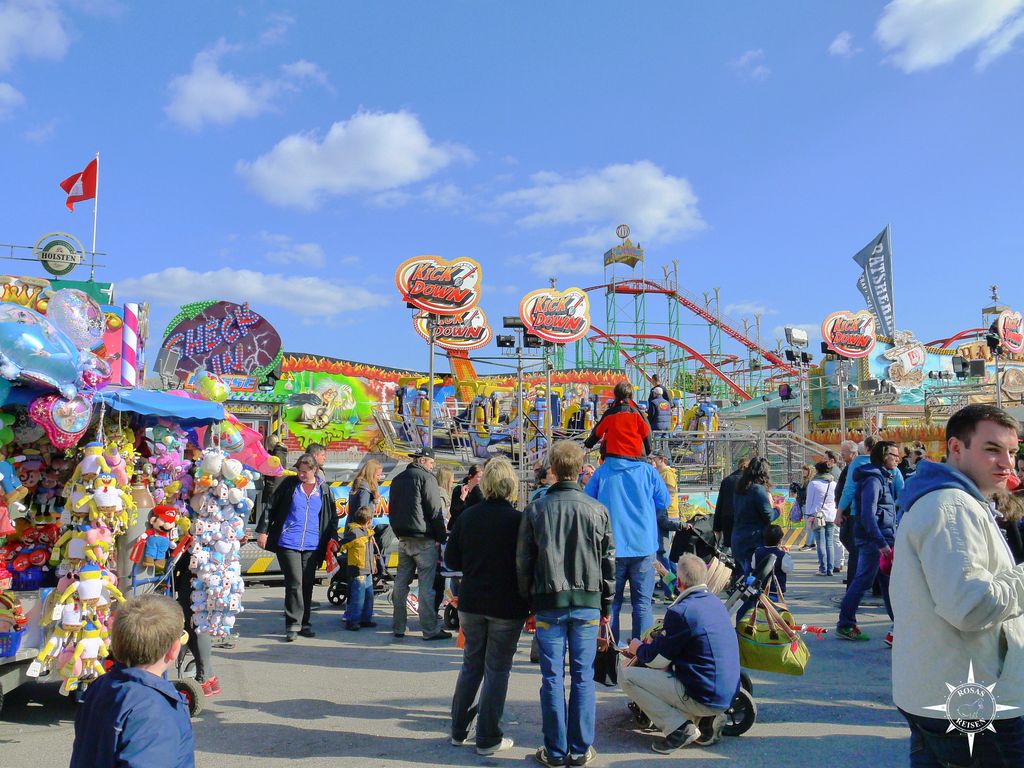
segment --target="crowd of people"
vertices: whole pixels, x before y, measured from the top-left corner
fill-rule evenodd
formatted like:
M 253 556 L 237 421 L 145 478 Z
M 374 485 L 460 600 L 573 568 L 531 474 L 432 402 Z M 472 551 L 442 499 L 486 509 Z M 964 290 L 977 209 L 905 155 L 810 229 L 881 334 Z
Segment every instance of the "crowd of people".
M 441 564 L 457 574 L 458 612 L 465 652 L 451 701 L 450 744 L 487 756 L 513 747 L 501 724 L 512 664 L 528 616 L 533 615 L 541 675 L 542 744 L 534 756 L 544 766 L 583 766 L 595 760 L 595 658 L 614 643 L 624 661 L 618 682 L 640 727 L 660 732 L 651 749 L 664 755 L 691 744 L 710 746 L 720 740 L 726 712 L 741 683 L 735 620 L 707 586 L 708 565 L 693 553 L 666 559 L 666 536 L 683 528 L 675 498 L 674 473 L 664 455 L 648 460 L 650 426 L 639 419 L 628 383 L 615 387 L 616 405 L 590 436 L 606 446 L 599 466 L 587 465 L 584 447 L 567 439 L 551 445 L 534 493 L 520 504 L 518 474 L 502 456 L 470 467 L 460 483 L 423 447 L 391 482 L 388 516 L 399 545 L 391 633 L 403 639 L 408 631 L 407 597 L 416 578 L 418 627 L 424 641 L 451 638 L 438 619 Z M 842 640 L 867 641 L 856 620 L 863 595 L 876 588 L 894 625 L 885 641 L 893 650 L 893 698 L 911 729 L 911 765 L 1024 765 L 1024 696 L 1024 574 L 1021 527 L 1024 506 L 1015 495 L 1018 425 L 1004 410 L 975 404 L 956 413 L 948 422 L 946 452 L 941 463 L 882 439 L 844 444 L 802 473 L 797 509 L 816 551 L 820 576 L 848 573 L 836 631 Z M 285 639 L 316 636 L 309 622 L 313 577 L 331 539 L 339 539 L 348 585 L 347 630 L 374 627 L 372 580 L 375 564 L 372 521 L 383 473 L 379 462 L 367 461 L 351 485 L 348 522 L 342 534 L 316 452 L 308 451 L 297 460 L 295 476 L 281 480 L 257 528 L 259 545 L 277 553 L 285 574 Z M 741 459 L 720 486 L 712 527 L 721 550 L 732 554 L 736 577 L 752 574 L 770 556 L 775 562 L 768 598 L 782 602 L 793 561 L 783 541 L 766 458 Z M 114 643 L 120 671 L 96 682 L 79 715 L 83 729 L 98 709 L 118 708 L 141 679 L 151 688 L 139 710 L 180 722 L 177 703 L 158 704 L 168 693 L 151 681 L 178 652 L 183 621 L 179 610 L 132 602 L 116 616 Z M 964 680 L 969 662 L 975 679 L 1000 686 L 994 728 L 975 734 L 972 747 L 947 735 L 950 720 L 934 716 L 950 681 Z M 675 571 L 674 596 L 658 631 L 651 633 L 657 572 Z M 129 637 L 145 619 L 161 629 L 136 650 Z M 628 583 L 631 612 L 629 639 L 620 636 L 619 616 Z M 165 735 L 174 751 L 189 748 L 183 726 Z M 76 765 L 95 764 L 76 744 Z

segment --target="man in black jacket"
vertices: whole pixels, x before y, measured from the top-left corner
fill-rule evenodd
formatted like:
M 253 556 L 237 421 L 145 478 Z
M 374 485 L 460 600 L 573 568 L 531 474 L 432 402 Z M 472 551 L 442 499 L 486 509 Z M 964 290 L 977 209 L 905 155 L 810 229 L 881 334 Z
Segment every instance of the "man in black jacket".
M 593 673 L 598 625 L 608 625 L 615 583 L 615 555 L 611 521 L 606 507 L 585 494 L 576 481 L 585 456 L 578 444 L 565 440 L 553 444 L 549 456 L 551 469 L 558 480 L 548 488 L 546 494 L 525 507 L 518 535 L 516 566 L 520 593 L 531 602 L 537 621 L 536 635 L 542 672 L 541 698 L 544 744 L 535 755 L 540 764 L 582 766 L 594 759 L 595 701 Z M 568 707 L 566 711 L 564 684 L 566 646 L 569 650 L 572 681 Z
M 447 536 L 442 511 L 442 501 L 437 481 L 432 472 L 434 464 L 434 450 L 425 446 L 417 452 L 406 469 L 392 480 L 389 496 L 389 515 L 391 528 L 399 540 L 399 558 L 393 593 L 393 633 L 395 637 L 404 637 L 407 623 L 406 600 L 414 574 L 418 579 L 418 613 L 424 640 L 451 638 L 451 634 L 441 628 L 435 607 L 434 579 L 439 563 L 439 545 L 444 543 Z
M 731 541 L 733 526 L 734 498 L 738 481 L 749 463 L 748 458 L 740 458 L 736 464 L 736 470 L 721 481 L 713 518 L 713 529 L 720 546 L 724 549 L 728 549 Z

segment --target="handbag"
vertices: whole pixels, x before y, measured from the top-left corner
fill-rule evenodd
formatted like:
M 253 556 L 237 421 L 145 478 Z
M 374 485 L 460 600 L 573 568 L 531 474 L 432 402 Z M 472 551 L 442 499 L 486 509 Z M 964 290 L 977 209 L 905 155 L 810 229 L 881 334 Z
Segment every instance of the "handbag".
M 737 627 L 741 666 L 762 671 L 793 675 L 803 675 L 810 656 L 809 651 L 799 634 L 790 628 L 776 608 L 765 595 L 761 593 L 749 614 Z M 765 618 L 763 626 L 756 621 L 762 612 Z
M 617 685 L 618 669 L 618 659 L 619 653 L 609 626 L 603 624 L 599 627 L 597 641 L 597 650 L 594 663 L 594 681 L 599 684 L 610 687 Z

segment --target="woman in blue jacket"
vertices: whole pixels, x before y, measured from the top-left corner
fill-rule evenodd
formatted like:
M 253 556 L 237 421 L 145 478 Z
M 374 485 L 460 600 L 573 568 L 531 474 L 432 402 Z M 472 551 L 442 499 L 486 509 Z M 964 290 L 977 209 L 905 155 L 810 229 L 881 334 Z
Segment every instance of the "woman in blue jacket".
M 857 570 L 842 601 L 837 629 L 839 636 L 845 639 L 861 641 L 869 639 L 856 625 L 856 612 L 864 594 L 878 577 L 886 610 L 892 620 L 893 614 L 889 599 L 889 575 L 879 573 L 880 555 L 891 557 L 895 534 L 896 506 L 892 472 L 897 466 L 901 457 L 899 449 L 895 443 L 888 441 L 879 441 L 871 448 L 870 463 L 856 467 L 854 474 L 857 490 L 857 513 L 854 525 L 854 537 L 858 551 Z
M 769 464 L 765 458 L 755 458 L 746 468 L 737 485 L 733 504 L 734 510 L 734 517 L 731 543 L 732 553 L 738 567 L 745 576 L 752 572 L 752 560 L 754 552 L 763 542 L 763 534 L 765 527 L 771 523 L 772 513 L 771 497 L 768 489 L 770 485 Z

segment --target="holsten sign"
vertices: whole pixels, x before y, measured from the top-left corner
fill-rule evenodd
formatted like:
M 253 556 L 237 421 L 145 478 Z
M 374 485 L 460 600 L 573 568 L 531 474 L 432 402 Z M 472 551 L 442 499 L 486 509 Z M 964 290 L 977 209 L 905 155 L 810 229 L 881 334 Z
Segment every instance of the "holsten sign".
M 438 256 L 424 255 L 412 258 L 402 263 L 396 271 L 395 281 L 404 301 L 426 312 L 442 315 L 456 315 L 468 311 L 480 301 L 482 270 L 480 264 L 470 258 L 459 258 L 450 262 Z
M 590 328 L 589 300 L 586 292 L 579 288 L 573 287 L 562 291 L 551 288 L 535 290 L 525 296 L 520 303 L 519 315 L 529 332 L 547 341 L 562 344 L 572 342 L 584 337 Z
M 1017 354 L 1024 351 L 1024 318 L 1019 311 L 1004 310 L 998 317 L 997 322 L 998 334 L 1005 349 L 1012 354 Z
M 443 348 L 455 351 L 465 351 L 474 350 L 485 346 L 491 341 L 493 334 L 484 313 L 478 306 L 458 315 L 449 315 L 435 318 L 434 342 Z M 426 313 L 418 313 L 414 319 L 414 326 L 418 334 L 426 340 L 430 340 L 428 321 L 430 316 Z
M 840 355 L 851 358 L 868 357 L 875 345 L 875 318 L 868 310 L 862 310 L 855 313 L 844 311 L 837 311 L 827 316 L 822 324 L 822 336 L 828 347 Z

